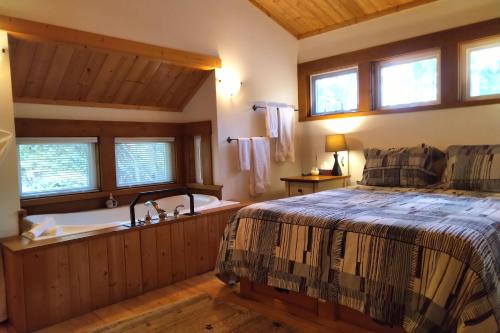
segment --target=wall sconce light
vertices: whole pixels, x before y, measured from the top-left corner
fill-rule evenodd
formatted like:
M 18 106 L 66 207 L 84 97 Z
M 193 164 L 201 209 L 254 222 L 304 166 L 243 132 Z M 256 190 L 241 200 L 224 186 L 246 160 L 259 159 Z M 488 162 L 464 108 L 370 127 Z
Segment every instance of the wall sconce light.
M 236 95 L 240 90 L 241 86 L 241 82 L 234 72 L 231 71 L 226 68 L 216 69 L 216 78 L 218 85 L 218 91 L 223 95 L 228 97 L 232 97 Z

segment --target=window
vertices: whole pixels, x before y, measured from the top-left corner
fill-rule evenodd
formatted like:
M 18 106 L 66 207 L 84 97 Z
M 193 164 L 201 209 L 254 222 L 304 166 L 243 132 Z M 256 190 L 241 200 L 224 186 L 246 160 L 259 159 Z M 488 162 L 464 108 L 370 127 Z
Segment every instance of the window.
M 26 198 L 41 197 L 74 193 L 98 191 L 98 184 L 96 154 L 96 148 L 97 138 L 17 138 L 19 173 L 21 197 Z
M 320 115 L 353 112 L 357 110 L 358 106 L 358 75 L 357 68 L 350 68 L 341 70 L 314 75 L 311 76 L 311 89 L 312 111 L 312 115 Z
M 174 182 L 173 161 L 173 138 L 116 138 L 115 142 L 116 176 L 117 187 L 127 187 L 154 184 Z
M 480 99 L 500 97 L 500 36 L 477 42 L 469 43 L 464 45 L 465 57 L 463 57 L 466 63 L 462 65 L 465 71 L 465 99 Z
M 203 184 L 203 180 L 202 151 L 202 137 L 200 136 L 194 136 L 194 145 L 195 167 L 195 177 L 196 183 L 201 184 Z
M 400 57 L 384 61 L 378 63 L 377 67 L 378 87 L 377 85 L 378 97 L 378 107 L 382 109 L 391 108 L 409 107 L 439 103 L 439 91 L 440 87 L 439 80 L 439 50 L 416 54 L 415 55 Z

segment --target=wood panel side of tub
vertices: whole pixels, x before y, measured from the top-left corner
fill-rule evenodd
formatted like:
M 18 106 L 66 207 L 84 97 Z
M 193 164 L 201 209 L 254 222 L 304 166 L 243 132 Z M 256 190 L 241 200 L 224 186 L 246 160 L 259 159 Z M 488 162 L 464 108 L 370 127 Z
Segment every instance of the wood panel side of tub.
M 4 264 L 6 280 L 9 321 L 18 332 L 29 332 L 46 327 L 137 295 L 213 270 L 219 245 L 224 229 L 230 218 L 239 208 L 231 208 L 207 215 L 203 215 L 180 221 L 101 234 L 97 237 L 83 238 L 74 241 L 31 248 L 27 251 L 12 251 L 7 247 L 3 246 Z

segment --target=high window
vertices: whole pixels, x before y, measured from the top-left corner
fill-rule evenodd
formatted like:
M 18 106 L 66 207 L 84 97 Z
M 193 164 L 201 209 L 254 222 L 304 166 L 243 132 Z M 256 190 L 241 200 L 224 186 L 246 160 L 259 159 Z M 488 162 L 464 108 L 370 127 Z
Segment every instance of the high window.
M 377 102 L 379 109 L 409 107 L 439 103 L 440 78 L 439 71 L 439 50 L 426 52 L 394 58 L 377 63 Z
M 468 43 L 463 45 L 462 62 L 462 72 L 465 73 L 462 83 L 463 91 L 465 99 L 477 99 L 498 98 L 500 95 L 500 36 L 479 41 Z
M 312 115 L 321 115 L 342 113 L 353 112 L 357 110 L 358 106 L 358 72 L 356 67 L 355 67 L 311 76 L 311 89 Z
M 20 187 L 21 197 L 26 198 L 42 197 L 75 193 L 97 191 L 98 183 L 96 150 L 97 138 L 17 138 Z
M 174 159 L 173 155 L 174 147 L 174 138 L 115 138 L 115 145 L 116 179 L 117 187 L 128 187 L 155 184 L 174 182 Z

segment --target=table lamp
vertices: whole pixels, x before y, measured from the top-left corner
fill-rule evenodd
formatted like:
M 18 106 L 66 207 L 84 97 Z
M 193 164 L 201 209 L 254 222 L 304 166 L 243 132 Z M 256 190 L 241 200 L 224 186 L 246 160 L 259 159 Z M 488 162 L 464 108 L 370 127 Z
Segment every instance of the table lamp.
M 334 176 L 341 176 L 342 172 L 340 166 L 338 162 L 338 151 L 346 151 L 347 147 L 344 134 L 337 134 L 335 135 L 327 135 L 325 143 L 325 152 L 333 152 L 335 162 L 334 163 L 331 174 Z

